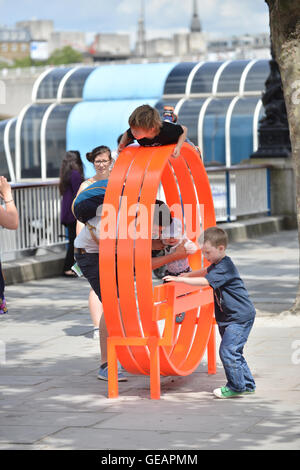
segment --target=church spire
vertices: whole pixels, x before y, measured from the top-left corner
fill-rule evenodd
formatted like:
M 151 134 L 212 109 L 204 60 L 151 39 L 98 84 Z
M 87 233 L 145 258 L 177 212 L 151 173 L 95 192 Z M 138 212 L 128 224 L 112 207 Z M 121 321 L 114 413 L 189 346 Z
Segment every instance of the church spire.
M 193 0 L 193 13 L 191 25 L 191 32 L 201 32 L 201 25 L 200 20 L 198 15 L 198 11 L 197 0 Z
M 138 21 L 137 41 L 136 42 L 136 55 L 140 57 L 144 57 L 146 56 L 146 52 L 145 25 L 145 20 L 144 22 L 145 15 L 145 11 L 144 0 L 141 0 L 141 6 L 140 17 Z

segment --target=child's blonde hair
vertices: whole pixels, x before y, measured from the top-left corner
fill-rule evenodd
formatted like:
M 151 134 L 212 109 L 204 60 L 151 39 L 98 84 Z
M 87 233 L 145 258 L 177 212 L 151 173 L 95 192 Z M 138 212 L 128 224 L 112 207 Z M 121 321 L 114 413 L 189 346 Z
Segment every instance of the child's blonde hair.
M 160 129 L 162 125 L 162 121 L 160 116 L 157 110 L 149 105 L 145 104 L 145 105 L 140 106 L 133 111 L 129 118 L 129 126 L 134 128 L 149 129 L 155 128 L 156 130 Z
M 226 232 L 222 229 L 216 226 L 212 227 L 210 227 L 203 232 L 199 239 L 199 244 L 203 244 L 208 241 L 210 242 L 212 246 L 217 247 L 221 246 L 222 245 L 226 248 L 228 244 L 228 236 Z

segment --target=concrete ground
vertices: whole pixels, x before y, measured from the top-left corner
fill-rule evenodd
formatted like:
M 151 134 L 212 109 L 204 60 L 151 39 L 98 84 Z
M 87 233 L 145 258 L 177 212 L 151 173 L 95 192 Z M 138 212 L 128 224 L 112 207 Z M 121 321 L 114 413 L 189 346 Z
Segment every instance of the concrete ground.
M 257 318 L 244 353 L 257 383 L 257 394 L 228 400 L 219 400 L 212 395 L 212 390 L 225 384 L 224 371 L 218 359 L 217 375 L 207 375 L 205 357 L 195 373 L 187 377 L 162 377 L 162 398 L 157 401 L 149 399 L 149 377 L 128 375 L 128 382 L 119 384 L 119 398 L 111 400 L 107 399 L 107 384 L 96 379 L 99 362 L 99 342 L 94 338 L 87 303 L 89 288 L 85 279 L 51 278 L 7 286 L 6 291 L 9 313 L 0 317 L 0 449 L 84 449 L 157 450 L 162 449 L 192 451 L 204 449 L 233 449 L 237 450 L 256 449 L 300 449 L 300 317 L 282 313 L 292 305 L 298 285 L 298 244 L 296 231 L 285 231 L 243 242 L 232 243 L 228 252 L 237 265 L 257 308 Z

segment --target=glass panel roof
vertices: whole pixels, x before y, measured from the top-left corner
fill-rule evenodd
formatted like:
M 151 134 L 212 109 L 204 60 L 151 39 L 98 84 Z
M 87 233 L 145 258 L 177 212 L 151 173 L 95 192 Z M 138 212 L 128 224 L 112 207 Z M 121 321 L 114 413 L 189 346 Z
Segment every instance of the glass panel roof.
M 28 108 L 23 120 L 21 127 L 21 178 L 41 178 L 41 164 L 40 141 L 40 129 L 43 116 L 49 105 L 43 104 L 34 104 Z
M 237 61 L 233 61 L 228 64 L 224 69 L 221 74 L 219 78 L 217 90 L 218 93 L 227 92 L 238 93 L 239 91 L 240 81 L 242 73 L 249 61 L 245 60 L 239 60 Z
M 196 73 L 193 79 L 191 89 L 191 93 L 212 93 L 212 87 L 214 78 L 217 71 L 223 62 L 208 62 L 203 64 Z
M 44 77 L 39 85 L 37 93 L 37 99 L 40 100 L 47 99 L 56 100 L 58 88 L 61 81 L 64 76 L 71 68 L 65 67 L 60 68 L 56 68 L 54 69 Z
M 95 67 L 81 67 L 69 76 L 66 82 L 63 89 L 62 98 L 82 98 L 83 93 L 83 89 L 87 78 L 95 69 Z
M 203 124 L 203 155 L 205 164 L 211 164 L 213 165 L 217 163 L 224 165 L 226 161 L 225 152 L 225 125 L 227 110 L 233 98 L 218 98 L 212 100 L 207 107 Z
M 188 132 L 187 137 L 196 145 L 198 145 L 198 124 L 200 111 L 203 104 L 205 100 L 205 98 L 201 99 L 191 99 L 184 101 L 180 109 L 178 117 L 178 122 L 184 125 L 188 128 Z
M 58 106 L 54 107 L 47 121 L 46 128 L 46 173 L 47 178 L 59 177 L 59 174 L 61 163 L 66 151 L 66 127 L 69 114 L 74 104 L 63 104 Z
M 187 62 L 185 63 L 180 63 L 175 66 L 171 71 L 168 76 L 165 83 L 164 91 L 164 95 L 175 94 L 184 94 L 185 92 L 187 79 L 191 71 L 195 66 L 198 62 Z
M 270 72 L 269 61 L 267 60 L 258 60 L 251 68 L 248 73 L 246 78 L 244 91 L 255 91 L 260 92 L 264 91 L 265 87 L 265 82 Z
M 235 105 L 231 118 L 230 133 L 231 155 L 231 164 L 237 164 L 244 160 L 249 158 L 253 151 L 253 118 L 256 106 L 259 100 L 259 97 L 246 97 L 238 100 Z

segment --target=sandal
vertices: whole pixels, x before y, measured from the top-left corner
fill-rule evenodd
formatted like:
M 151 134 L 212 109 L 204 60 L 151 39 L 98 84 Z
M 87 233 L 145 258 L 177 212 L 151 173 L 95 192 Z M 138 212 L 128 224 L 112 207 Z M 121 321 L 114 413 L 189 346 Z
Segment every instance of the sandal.
M 63 272 L 63 276 L 66 277 L 73 278 L 78 276 L 74 273 L 74 272 L 70 270 L 70 271 Z

